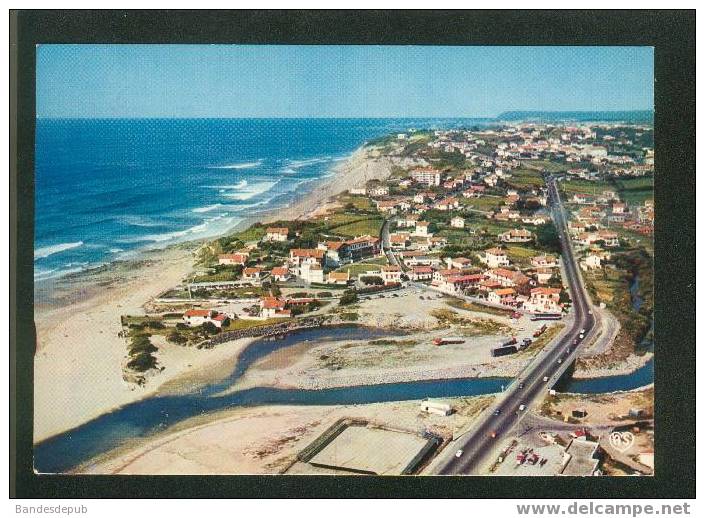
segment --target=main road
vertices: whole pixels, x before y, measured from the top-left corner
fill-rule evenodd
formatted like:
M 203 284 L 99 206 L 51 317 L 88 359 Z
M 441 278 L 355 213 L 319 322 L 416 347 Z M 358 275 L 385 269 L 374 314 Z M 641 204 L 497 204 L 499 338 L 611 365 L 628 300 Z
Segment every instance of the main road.
M 485 412 L 480 422 L 451 444 L 434 470 L 436 474 L 446 475 L 479 474 L 490 453 L 496 451 L 501 441 L 505 442 L 531 406 L 544 398 L 546 392 L 574 360 L 581 341 L 579 337 L 581 333 L 589 334 L 596 323 L 579 272 L 570 241 L 565 214 L 555 180 L 550 176 L 547 180 L 549 195 L 549 206 L 561 241 L 566 277 L 571 296 L 574 315 L 572 327 L 562 337 L 539 353 L 515 381 L 501 394 L 497 403 Z M 520 405 L 525 405 L 525 410 L 519 411 Z M 456 457 L 458 450 L 463 452 Z

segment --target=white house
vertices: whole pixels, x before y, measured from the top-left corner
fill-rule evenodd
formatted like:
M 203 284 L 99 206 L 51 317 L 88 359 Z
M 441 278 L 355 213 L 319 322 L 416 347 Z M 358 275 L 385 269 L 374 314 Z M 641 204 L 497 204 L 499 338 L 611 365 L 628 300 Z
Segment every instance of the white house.
M 452 218 L 450 223 L 452 228 L 464 228 L 465 224 L 465 220 L 461 217 L 460 216 L 456 216 Z
M 385 284 L 386 285 L 393 284 L 401 282 L 401 269 L 397 266 L 391 266 L 383 266 L 381 269 L 381 276 Z
M 428 237 L 432 235 L 429 230 L 430 223 L 425 221 L 416 221 L 414 235 L 422 237 Z
M 266 229 L 266 234 L 263 240 L 266 241 L 284 242 L 287 241 L 288 235 L 288 228 L 284 227 L 270 227 Z
M 510 262 L 505 250 L 498 248 L 493 248 L 486 250 L 482 253 L 478 254 L 478 256 L 482 262 L 486 264 L 491 268 L 495 268 L 503 266 L 508 266 Z

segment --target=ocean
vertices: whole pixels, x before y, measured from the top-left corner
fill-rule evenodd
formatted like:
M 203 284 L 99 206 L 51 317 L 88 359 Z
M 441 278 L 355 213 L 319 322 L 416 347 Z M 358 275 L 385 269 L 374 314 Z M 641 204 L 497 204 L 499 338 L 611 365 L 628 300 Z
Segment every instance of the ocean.
M 36 127 L 34 281 L 50 279 L 96 267 L 113 261 L 134 258 L 143 250 L 222 234 L 247 217 L 288 205 L 315 185 L 314 181 L 330 175 L 333 167 L 370 139 L 414 128 L 467 127 L 486 124 L 486 119 L 68 119 L 38 119 Z

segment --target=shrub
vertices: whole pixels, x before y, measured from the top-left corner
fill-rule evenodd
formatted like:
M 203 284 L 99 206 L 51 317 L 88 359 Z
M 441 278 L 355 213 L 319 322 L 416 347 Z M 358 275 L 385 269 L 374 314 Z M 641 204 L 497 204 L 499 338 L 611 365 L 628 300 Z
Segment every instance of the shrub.
M 187 338 L 185 337 L 180 333 L 174 330 L 167 335 L 167 340 L 172 343 L 179 344 L 183 344 L 187 342 Z
M 375 276 L 362 276 L 361 278 L 360 276 L 360 281 L 367 285 L 383 285 L 384 283 L 383 279 L 381 277 Z
M 152 355 L 145 352 L 141 352 L 135 356 L 127 363 L 127 367 L 136 371 L 140 372 L 144 372 L 150 369 L 155 368 L 157 363 L 156 358 Z
M 339 303 L 341 305 L 348 305 L 356 303 L 359 300 L 356 291 L 352 290 L 347 290 L 341 297 Z

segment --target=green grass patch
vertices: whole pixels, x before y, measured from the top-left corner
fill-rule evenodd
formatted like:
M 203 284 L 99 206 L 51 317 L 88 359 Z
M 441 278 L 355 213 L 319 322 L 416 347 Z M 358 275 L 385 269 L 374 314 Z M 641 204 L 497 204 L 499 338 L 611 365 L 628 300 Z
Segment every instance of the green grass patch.
M 375 218 L 373 219 L 366 219 L 357 221 L 347 224 L 330 228 L 330 230 L 339 235 L 353 237 L 363 235 L 379 236 L 383 223 L 383 219 L 379 218 Z
M 508 316 L 512 314 L 514 310 L 508 309 L 504 309 L 487 306 L 455 298 L 452 298 L 446 301 L 446 304 L 452 307 L 469 311 L 491 314 L 497 316 Z

